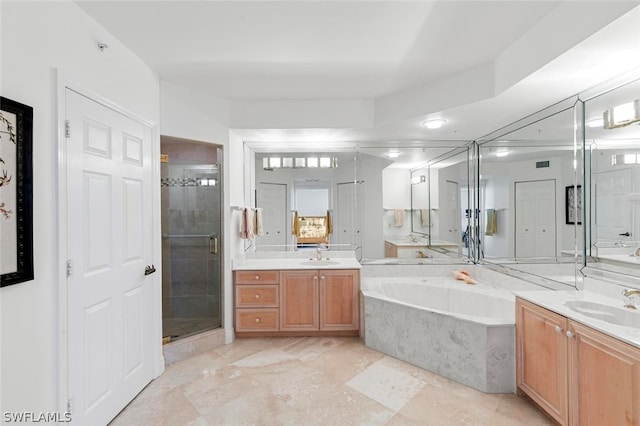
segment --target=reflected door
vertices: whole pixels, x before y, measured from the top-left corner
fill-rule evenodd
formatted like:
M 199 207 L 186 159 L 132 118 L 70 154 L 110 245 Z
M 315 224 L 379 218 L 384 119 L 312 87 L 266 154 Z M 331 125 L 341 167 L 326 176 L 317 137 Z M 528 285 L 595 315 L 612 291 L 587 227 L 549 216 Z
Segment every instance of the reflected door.
M 595 180 L 596 182 L 595 194 L 596 200 L 596 213 L 595 217 L 597 237 L 597 241 L 617 241 L 634 240 L 631 229 L 632 225 L 631 220 L 632 214 L 628 196 L 631 192 L 631 180 L 632 178 L 631 169 L 625 169 L 607 172 L 598 173 Z
M 362 217 L 364 198 L 364 182 L 359 182 L 356 184 L 352 182 L 340 183 L 337 186 L 337 205 L 336 222 L 334 227 L 335 243 L 344 246 L 337 249 L 355 249 L 357 258 L 360 259 L 362 254 L 362 236 L 361 232 L 362 224 Z
M 257 190 L 256 199 L 257 207 L 262 208 L 263 212 L 263 217 L 264 235 L 256 238 L 256 245 L 260 246 L 260 250 L 284 250 L 287 243 L 287 237 L 286 226 L 288 214 L 287 213 L 287 184 L 259 183 Z
M 555 180 L 541 180 L 543 181 L 516 182 L 515 187 L 515 257 L 556 257 L 556 225 Z
M 443 232 L 441 232 L 442 238 L 448 242 L 457 243 L 460 239 L 460 233 L 459 228 L 460 224 L 459 209 L 459 197 L 458 182 L 446 181 L 445 184 L 444 205 L 442 207 L 444 224 Z

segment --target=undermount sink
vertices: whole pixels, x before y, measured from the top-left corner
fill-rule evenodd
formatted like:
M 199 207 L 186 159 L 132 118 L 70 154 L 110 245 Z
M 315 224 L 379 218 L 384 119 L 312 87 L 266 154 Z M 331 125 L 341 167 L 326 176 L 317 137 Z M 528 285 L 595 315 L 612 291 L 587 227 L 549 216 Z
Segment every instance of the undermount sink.
M 612 324 L 629 327 L 640 327 L 640 311 L 622 307 L 617 307 L 596 302 L 577 300 L 566 301 L 564 305 L 576 312 L 591 318 L 607 322 Z
M 329 260 L 322 259 L 324 260 L 310 260 L 301 262 L 302 265 L 319 266 L 325 266 L 336 265 L 340 263 L 341 262 Z

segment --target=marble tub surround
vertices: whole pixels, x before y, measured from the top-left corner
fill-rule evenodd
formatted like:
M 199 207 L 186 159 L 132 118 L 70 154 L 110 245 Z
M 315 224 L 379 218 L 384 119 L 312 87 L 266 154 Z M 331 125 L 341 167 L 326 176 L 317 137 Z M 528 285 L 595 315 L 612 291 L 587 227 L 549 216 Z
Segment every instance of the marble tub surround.
M 364 337 L 366 346 L 489 394 L 515 392 L 515 297 L 509 292 L 496 289 L 486 284 L 470 285 L 457 281 L 450 275 L 446 277 L 367 278 L 363 280 L 362 293 L 364 300 Z
M 283 252 L 251 252 L 241 256 L 235 257 L 232 262 L 232 270 L 275 270 L 308 269 L 360 269 L 361 265 L 356 258 L 354 251 L 345 251 L 321 250 L 322 260 L 318 260 L 316 250 L 303 250 Z
M 112 426 L 177 425 L 237 425 L 244 424 L 267 425 L 478 425 L 505 426 L 554 424 L 529 399 L 511 394 L 484 394 L 365 347 L 358 338 L 272 338 L 268 339 L 237 339 L 234 343 L 170 365 L 161 376 L 144 389 L 112 422 Z
M 614 324 L 582 314 L 568 307 L 565 303 L 569 301 L 583 301 L 603 304 L 618 308 L 622 308 L 624 304 L 624 299 L 621 294 L 615 298 L 604 296 L 602 292 L 598 293 L 587 290 L 575 291 L 537 292 L 516 292 L 516 295 L 521 298 L 583 324 L 617 339 L 640 348 L 640 327 L 630 327 Z M 593 289 L 602 289 L 601 285 L 590 283 L 589 286 Z M 640 323 L 640 311 L 628 311 L 638 316 L 638 323 Z

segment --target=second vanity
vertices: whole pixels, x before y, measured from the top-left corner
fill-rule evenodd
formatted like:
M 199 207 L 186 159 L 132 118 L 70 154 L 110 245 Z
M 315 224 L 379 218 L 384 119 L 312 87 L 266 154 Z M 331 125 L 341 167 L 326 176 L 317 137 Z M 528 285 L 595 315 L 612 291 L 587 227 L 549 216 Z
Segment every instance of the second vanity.
M 353 257 L 333 257 L 319 260 L 310 252 L 311 256 L 301 257 L 241 259 L 234 260 L 235 328 L 237 337 L 278 336 L 305 336 L 324 335 L 343 336 L 359 334 L 359 301 L 360 263 Z
M 518 391 L 527 395 L 561 425 L 640 425 L 640 311 L 623 308 L 623 300 L 610 299 L 588 291 L 554 292 L 517 292 L 516 307 L 516 374 Z

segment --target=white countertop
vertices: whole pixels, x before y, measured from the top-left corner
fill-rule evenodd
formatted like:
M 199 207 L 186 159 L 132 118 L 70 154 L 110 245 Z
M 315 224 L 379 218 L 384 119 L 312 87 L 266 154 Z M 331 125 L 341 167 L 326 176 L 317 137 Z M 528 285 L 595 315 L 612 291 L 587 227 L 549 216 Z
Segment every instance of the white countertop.
M 324 269 L 361 269 L 361 264 L 354 258 L 347 258 L 341 257 L 333 258 L 330 256 L 320 261 L 316 260 L 315 257 L 297 258 L 255 258 L 233 259 L 232 266 L 232 270 L 301 270 Z
M 432 240 L 430 245 L 427 239 L 419 238 L 414 242 L 410 239 L 406 237 L 385 237 L 385 241 L 390 243 L 399 247 L 409 247 L 413 248 L 418 247 L 428 247 L 453 246 L 457 247 L 459 245 L 455 243 L 437 240 Z
M 515 291 L 516 296 L 552 311 L 604 333 L 634 346 L 640 348 L 640 328 L 634 327 L 627 327 L 614 324 L 587 316 L 573 310 L 566 306 L 565 302 L 572 300 L 579 300 L 606 304 L 615 307 L 622 308 L 624 303 L 622 295 L 619 299 L 610 298 L 588 291 Z M 630 311 L 640 316 L 640 310 L 636 311 Z

